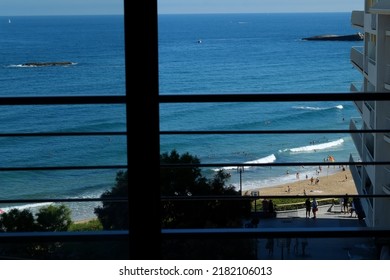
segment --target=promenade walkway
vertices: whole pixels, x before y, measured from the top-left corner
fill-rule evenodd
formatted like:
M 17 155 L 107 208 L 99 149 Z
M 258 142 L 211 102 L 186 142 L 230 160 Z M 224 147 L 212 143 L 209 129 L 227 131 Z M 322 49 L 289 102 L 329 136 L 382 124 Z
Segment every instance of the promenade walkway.
M 373 240 L 369 238 L 357 238 L 352 236 L 349 238 L 288 238 L 268 240 L 262 239 L 257 240 L 257 251 L 258 259 L 276 259 L 305 260 L 339 260 L 362 259 L 368 260 L 378 258 Z M 298 209 L 294 211 L 278 212 L 277 218 L 265 219 L 261 219 L 258 227 L 267 228 L 321 228 L 366 227 L 364 220 L 360 220 L 353 215 L 342 213 L 340 207 L 336 206 L 329 209 L 331 205 L 324 205 L 319 207 L 316 219 L 305 217 L 305 209 Z

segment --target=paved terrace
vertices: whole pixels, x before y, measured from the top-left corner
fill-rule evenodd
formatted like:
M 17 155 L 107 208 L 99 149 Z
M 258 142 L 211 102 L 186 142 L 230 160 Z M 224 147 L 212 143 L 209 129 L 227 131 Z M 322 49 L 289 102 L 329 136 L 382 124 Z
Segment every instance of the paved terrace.
M 306 260 L 338 260 L 361 259 L 369 260 L 372 259 L 379 259 L 372 239 L 351 236 L 350 238 L 283 238 L 271 240 L 261 239 L 257 240 L 258 259 L 277 259 Z M 360 220 L 354 215 L 342 213 L 340 206 L 334 206 L 330 209 L 330 205 L 319 206 L 316 219 L 310 218 L 305 218 L 305 209 L 299 209 L 292 211 L 278 212 L 277 218 L 261 219 L 258 227 L 263 228 L 343 228 L 366 227 L 364 220 Z

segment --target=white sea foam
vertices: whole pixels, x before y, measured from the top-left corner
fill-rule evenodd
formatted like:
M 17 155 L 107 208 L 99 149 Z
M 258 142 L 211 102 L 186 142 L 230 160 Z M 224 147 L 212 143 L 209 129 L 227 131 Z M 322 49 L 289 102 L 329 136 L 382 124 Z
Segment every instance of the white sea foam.
M 271 155 L 261 158 L 255 160 L 249 161 L 244 162 L 244 164 L 260 164 L 271 163 L 277 160 L 274 154 L 271 154 Z M 216 168 L 212 170 L 217 171 L 221 169 L 226 170 L 234 170 L 238 168 L 235 166 L 228 166 L 226 167 Z M 244 170 L 245 169 L 251 168 L 251 166 L 244 166 Z
M 324 143 L 306 146 L 288 149 L 287 151 L 294 152 L 294 153 L 305 152 L 314 152 L 319 150 L 323 150 L 340 145 L 342 145 L 344 141 L 343 139 L 339 139 L 334 141 Z
M 293 109 L 304 110 L 314 111 L 318 111 L 334 109 L 340 109 L 340 110 L 344 108 L 343 105 L 335 105 L 337 106 L 329 107 L 319 107 L 303 106 L 294 106 Z
M 277 160 L 276 159 L 276 158 L 274 154 L 270 154 L 272 155 L 255 160 L 251 161 L 244 162 L 250 164 L 256 164 L 260 163 L 258 164 L 265 163 L 271 163 Z
M 8 212 L 12 209 L 16 209 L 21 210 L 39 208 L 45 206 L 51 205 L 53 203 L 51 202 L 46 202 L 42 203 L 36 203 L 21 205 L 14 206 L 10 206 L 2 208 L 0 209 L 3 210 L 4 212 Z

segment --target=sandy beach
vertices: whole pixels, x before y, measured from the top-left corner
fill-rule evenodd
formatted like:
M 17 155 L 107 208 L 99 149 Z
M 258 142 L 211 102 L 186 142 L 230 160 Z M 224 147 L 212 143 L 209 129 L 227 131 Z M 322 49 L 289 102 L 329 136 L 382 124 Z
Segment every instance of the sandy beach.
M 276 186 L 259 188 L 245 191 L 242 195 L 250 195 L 254 191 L 258 191 L 260 195 L 302 195 L 306 192 L 307 195 L 313 195 L 317 194 L 322 195 L 334 195 L 353 194 L 357 194 L 357 191 L 349 169 L 344 170 L 346 171 L 339 170 L 341 171 L 328 175 L 319 176 L 319 181 L 317 184 L 314 177 L 314 183 L 311 182 L 310 178 L 301 180 L 297 180 L 291 183 L 288 183 Z

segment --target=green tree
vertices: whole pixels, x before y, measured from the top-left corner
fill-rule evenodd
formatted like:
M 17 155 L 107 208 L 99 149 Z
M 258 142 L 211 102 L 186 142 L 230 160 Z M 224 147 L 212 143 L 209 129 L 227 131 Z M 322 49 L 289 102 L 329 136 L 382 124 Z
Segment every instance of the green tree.
M 0 217 L 0 222 L 1 230 L 5 232 L 22 232 L 35 231 L 36 227 L 33 214 L 28 210 L 27 209 L 21 210 L 15 208 L 13 209 L 12 209 L 8 212 L 3 213 Z
M 49 206 L 41 208 L 37 214 L 36 213 L 37 218 L 36 220 L 39 231 L 67 231 L 72 223 L 71 216 L 71 210 L 67 206 L 63 205 L 56 206 L 54 205 L 49 205 Z
M 231 175 L 223 170 L 219 170 L 212 179 L 208 179 L 202 175 L 200 167 L 195 166 L 201 162 L 198 158 L 187 153 L 179 155 L 175 149 L 170 153 L 165 153 L 160 156 L 160 163 L 167 164 L 171 166 L 161 169 L 160 178 L 161 194 L 167 196 L 176 196 L 181 198 L 181 200 L 163 200 L 161 205 L 162 209 L 162 223 L 163 227 L 175 228 L 190 227 L 236 227 L 241 225 L 241 221 L 250 214 L 251 206 L 249 201 L 222 199 L 207 199 L 206 196 L 236 196 L 240 195 L 233 185 L 226 185 Z M 205 199 L 200 199 L 196 200 L 186 199 L 190 196 L 205 196 Z M 188 165 L 187 168 L 182 166 Z
M 183 195 L 194 194 L 198 195 L 207 194 L 208 192 L 207 180 L 202 176 L 200 168 L 196 167 L 197 164 L 200 164 L 200 160 L 195 156 L 193 156 L 188 153 L 182 155 L 178 154 L 176 150 L 173 150 L 170 154 L 164 153 L 160 155 L 160 162 L 166 164 L 177 165 L 180 167 L 162 168 L 160 172 L 160 186 L 162 195 Z M 190 167 L 184 168 L 180 165 L 194 165 Z
M 102 225 L 105 230 L 111 230 L 128 229 L 129 225 L 128 202 L 108 201 L 103 201 L 102 206 L 95 207 L 94 211 Z M 116 182 L 113 188 L 109 191 L 105 191 L 101 196 L 102 199 L 115 198 L 119 198 L 128 197 L 128 171 L 119 171 L 116 176 Z
M 241 227 L 243 219 L 249 216 L 251 209 L 250 201 L 234 199 L 241 195 L 233 186 L 227 184 L 230 174 L 223 170 L 217 171 L 212 178 L 208 179 L 202 175 L 201 169 L 195 166 L 200 163 L 198 158 L 187 153 L 180 155 L 174 150 L 170 153 L 165 153 L 160 156 L 161 163 L 171 165 L 160 169 L 160 181 L 162 196 L 176 196 L 178 200 L 163 199 L 161 203 L 162 226 L 166 228 L 194 228 L 227 227 Z M 226 239 L 204 239 L 162 240 L 163 259 L 176 259 L 180 258 L 189 259 L 254 259 L 256 252 L 256 243 L 251 239 Z M 213 196 L 226 196 L 221 199 L 208 199 Z M 193 201 L 190 196 L 198 196 Z M 177 163 L 182 167 L 174 167 Z

